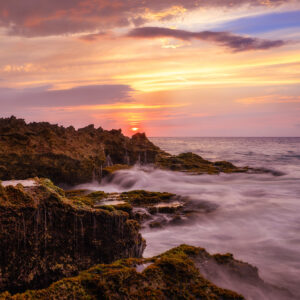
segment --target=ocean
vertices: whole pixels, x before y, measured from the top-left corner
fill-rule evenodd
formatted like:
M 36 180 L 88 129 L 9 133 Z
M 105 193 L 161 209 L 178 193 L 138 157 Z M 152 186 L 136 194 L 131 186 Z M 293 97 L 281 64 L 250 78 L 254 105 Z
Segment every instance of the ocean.
M 261 167 L 271 171 L 265 174 L 232 174 L 210 175 L 195 175 L 154 169 L 150 167 L 137 166 L 129 170 L 124 170 L 116 173 L 112 181 L 100 184 L 89 184 L 89 188 L 111 192 L 119 192 L 137 189 L 166 192 L 171 192 L 184 197 L 188 197 L 198 210 L 197 216 L 179 225 L 175 224 L 159 228 L 144 227 L 141 232 L 147 243 L 144 256 L 149 257 L 184 243 L 205 248 L 211 253 L 232 253 L 236 259 L 247 262 L 257 267 L 262 278 L 269 283 L 289 289 L 300 299 L 300 138 L 203 138 L 151 138 L 151 141 L 162 149 L 172 154 L 178 154 L 184 152 L 193 152 L 206 159 L 215 161 L 226 160 L 231 162 L 238 166 Z

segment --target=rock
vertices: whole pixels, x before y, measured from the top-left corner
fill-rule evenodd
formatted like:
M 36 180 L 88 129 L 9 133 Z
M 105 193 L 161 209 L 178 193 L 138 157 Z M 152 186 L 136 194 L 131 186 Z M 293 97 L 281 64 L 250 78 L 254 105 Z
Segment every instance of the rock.
M 134 191 L 125 192 L 121 193 L 120 197 L 125 201 L 133 205 L 137 206 L 141 206 L 145 207 L 146 206 L 150 206 L 163 202 L 170 202 L 176 195 L 171 193 L 163 192 L 151 192 L 143 190 L 132 190 Z
M 95 129 L 93 125 L 76 130 L 72 127 L 65 128 L 57 125 L 52 125 L 46 122 L 26 124 L 24 120 L 11 117 L 12 118 L 0 119 L 0 180 L 21 179 L 25 179 L 35 177 L 42 177 L 49 178 L 56 183 L 63 183 L 73 185 L 94 180 L 101 180 L 102 176 L 102 171 L 105 167 L 109 167 L 113 164 L 128 165 L 133 165 L 138 162 L 143 163 L 154 163 L 156 155 L 162 151 L 148 140 L 144 134 L 135 134 L 131 139 L 123 135 L 120 130 L 116 130 L 106 131 L 101 128 Z
M 202 276 L 193 260 L 198 253 L 198 248 L 186 246 L 182 246 L 173 249 L 159 256 L 148 259 L 132 259 L 120 260 L 108 265 L 97 265 L 90 269 L 82 272 L 76 277 L 64 279 L 53 284 L 47 289 L 35 291 L 28 291 L 25 293 L 12 296 L 8 293 L 4 293 L 0 295 L 0 299 L 90 299 L 155 299 L 159 300 L 170 299 L 175 299 L 238 300 L 244 299 L 244 297 L 235 292 L 221 288 L 217 286 Z
M 126 211 L 127 208 L 108 210 L 93 208 L 93 203 L 103 197 L 104 193 L 97 192 L 82 196 L 82 191 L 73 194 L 72 198 L 67 198 L 65 192 L 54 185 L 50 180 L 35 178 L 36 185 L 29 187 L 24 187 L 20 184 L 3 187 L 0 183 L 0 291 L 8 290 L 14 293 L 19 291 L 23 291 L 29 288 L 42 288 L 63 277 L 76 275 L 79 270 L 86 269 L 97 263 L 109 263 L 117 259 L 128 257 L 141 257 L 145 244 L 139 232 L 139 225 L 135 220 L 131 219 Z
M 129 169 L 132 166 L 121 164 L 114 164 L 114 165 L 103 168 L 102 173 L 103 176 L 107 176 L 111 175 L 115 172 L 117 171 Z
M 211 255 L 202 248 L 198 248 L 198 252 L 197 255 L 191 256 L 191 258 L 202 275 L 209 280 L 210 280 L 215 284 L 221 287 L 234 290 L 244 295 L 246 299 L 261 299 L 284 300 L 288 300 L 297 299 L 290 292 L 282 288 L 264 282 L 259 276 L 257 268 L 247 263 L 241 261 L 235 260 L 232 254 L 228 253 L 224 255 L 219 254 Z M 188 247 L 187 245 L 182 247 Z
M 176 171 L 188 172 L 196 174 L 242 173 L 246 172 L 265 173 L 270 171 L 245 167 L 236 167 L 232 163 L 224 161 L 210 162 L 193 153 L 183 153 L 176 156 L 166 153 L 149 141 L 144 133 L 138 133 L 129 138 L 124 136 L 120 130 L 107 131 L 100 128 L 96 129 L 93 124 L 75 131 L 73 126 L 66 128 L 44 122 L 26 124 L 24 120 L 13 117 L 0 120 L 0 180 L 23 179 L 35 177 L 41 177 L 50 178 L 55 184 L 63 184 L 74 185 L 95 180 L 101 181 L 103 176 L 112 176 L 115 171 L 126 169 L 136 164 L 151 164 L 161 168 Z
M 183 153 L 176 156 L 167 154 L 161 154 L 157 156 L 156 163 L 158 167 L 175 171 L 179 171 L 188 172 L 196 174 L 218 174 L 222 172 L 225 173 L 243 173 L 248 171 L 249 169 L 248 167 L 240 168 L 233 165 L 232 163 L 224 161 L 215 162 L 211 162 L 204 159 L 200 156 L 193 153 L 189 152 L 187 153 Z

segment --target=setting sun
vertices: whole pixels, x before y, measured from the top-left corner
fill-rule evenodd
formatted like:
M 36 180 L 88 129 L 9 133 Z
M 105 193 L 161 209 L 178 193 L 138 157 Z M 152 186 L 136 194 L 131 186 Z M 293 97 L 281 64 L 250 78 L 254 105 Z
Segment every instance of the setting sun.
M 139 130 L 139 128 L 135 127 L 131 128 L 131 130 L 135 132 Z

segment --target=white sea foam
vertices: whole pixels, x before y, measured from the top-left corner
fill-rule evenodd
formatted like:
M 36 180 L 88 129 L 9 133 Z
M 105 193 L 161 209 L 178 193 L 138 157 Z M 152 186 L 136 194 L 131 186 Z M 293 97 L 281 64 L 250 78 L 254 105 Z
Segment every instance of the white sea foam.
M 10 180 L 8 181 L 2 181 L 1 183 L 4 187 L 12 185 L 13 186 L 17 186 L 15 185 L 19 184 L 23 185 L 23 187 L 32 187 L 37 185 L 36 181 L 32 180 Z
M 175 172 L 159 170 L 148 167 L 135 167 L 131 169 L 117 172 L 110 181 L 105 181 L 100 185 L 95 183 L 81 186 L 93 190 L 102 190 L 106 192 L 121 192 L 136 189 L 143 189 L 151 191 L 171 192 L 189 198 L 194 205 L 214 208 L 204 210 L 191 220 L 179 226 L 169 226 L 154 229 L 148 228 L 143 229 L 142 233 L 147 242 L 147 247 L 143 256 L 152 256 L 183 243 L 204 247 L 211 253 L 223 253 L 230 252 L 234 254 L 235 258 L 248 262 L 259 268 L 260 276 L 265 280 L 273 284 L 287 288 L 300 298 L 300 287 L 299 283 L 300 273 L 300 220 L 299 216 L 300 208 L 300 139 L 204 139 L 157 139 L 153 141 L 167 151 L 173 150 L 173 154 L 191 150 L 207 158 L 218 160 L 229 160 L 239 165 L 257 166 L 284 172 L 284 176 L 275 176 L 271 174 L 236 174 L 204 175 L 198 176 Z

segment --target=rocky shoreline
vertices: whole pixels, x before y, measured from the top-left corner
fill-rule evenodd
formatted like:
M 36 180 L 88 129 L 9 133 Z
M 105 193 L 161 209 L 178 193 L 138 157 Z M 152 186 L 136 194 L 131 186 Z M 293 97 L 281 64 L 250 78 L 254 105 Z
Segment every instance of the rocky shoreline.
M 87 205 L 79 205 L 65 197 L 64 191 L 54 186 L 50 180 L 43 180 L 35 179 L 36 185 L 29 187 L 24 187 L 20 184 L 15 186 L 11 185 L 4 187 L 0 184 L 0 249 L 0 267 L 1 273 L 0 290 L 9 290 L 13 292 L 21 291 L 30 288 L 39 288 L 47 286 L 52 282 L 63 277 L 75 275 L 79 271 L 98 263 L 109 263 L 121 258 L 130 257 L 141 257 L 145 244 L 139 232 L 139 224 L 124 211 L 116 210 L 95 209 Z
M 100 299 L 194 299 L 258 299 L 264 294 L 272 299 L 280 294 L 280 299 L 292 299 L 291 295 L 286 291 L 265 283 L 259 276 L 256 268 L 234 259 L 231 254 L 211 255 L 203 249 L 184 245 L 152 258 L 142 258 L 145 242 L 139 232 L 141 225 L 153 228 L 175 224 L 180 225 L 185 219 L 197 217 L 199 212 L 217 209 L 212 207 L 196 207 L 187 199 L 174 194 L 136 190 L 120 193 L 105 193 L 101 191 L 62 189 L 55 184 L 68 187 L 94 180 L 101 181 L 104 177 L 109 181 L 116 171 L 125 170 L 136 164 L 150 165 L 154 168 L 198 174 L 265 172 L 265 170 L 246 167 L 238 167 L 227 161 L 211 162 L 193 153 L 184 153 L 176 156 L 166 153 L 149 141 L 144 134 L 136 134 L 130 139 L 117 130 L 106 131 L 101 128 L 95 129 L 93 125 L 76 130 L 72 127 L 65 128 L 47 123 L 26 123 L 22 120 L 13 117 L 0 120 L 0 235 L 0 299 Z

